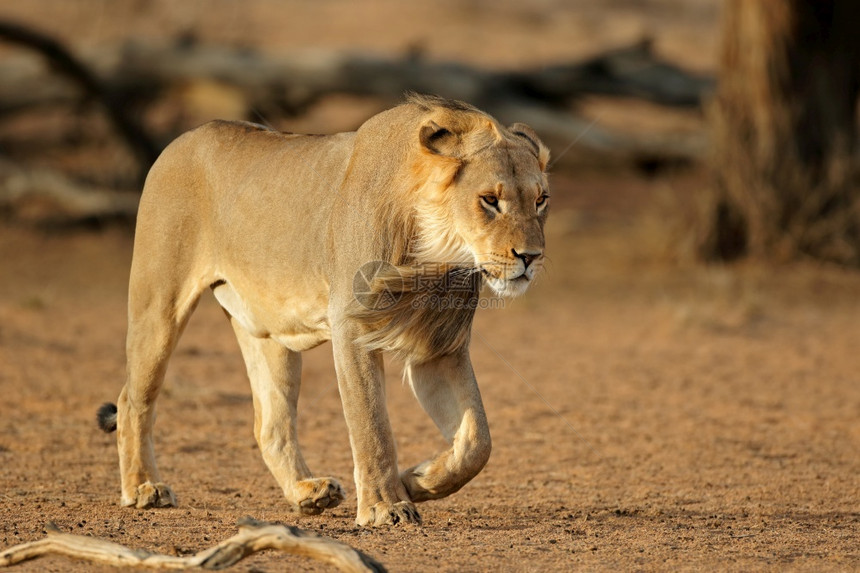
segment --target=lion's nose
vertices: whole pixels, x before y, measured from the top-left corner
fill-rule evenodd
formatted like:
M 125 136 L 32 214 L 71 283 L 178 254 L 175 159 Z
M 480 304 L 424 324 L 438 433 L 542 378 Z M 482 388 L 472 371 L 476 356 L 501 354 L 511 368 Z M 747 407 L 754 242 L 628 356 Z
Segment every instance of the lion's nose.
M 512 249 L 512 253 L 514 257 L 522 260 L 525 268 L 528 268 L 530 264 L 541 256 L 542 252 L 540 251 L 530 251 L 518 252 L 514 249 Z

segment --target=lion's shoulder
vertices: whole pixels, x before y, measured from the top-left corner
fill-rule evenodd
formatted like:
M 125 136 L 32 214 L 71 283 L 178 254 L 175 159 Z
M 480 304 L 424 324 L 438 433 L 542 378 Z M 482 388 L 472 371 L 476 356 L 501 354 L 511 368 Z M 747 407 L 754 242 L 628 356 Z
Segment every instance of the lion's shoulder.
M 188 132 L 191 134 L 212 134 L 232 136 L 239 136 L 260 135 L 266 137 L 271 137 L 285 139 L 291 139 L 301 137 L 323 137 L 316 134 L 301 134 L 278 130 L 270 126 L 248 121 L 215 119 L 207 122 Z

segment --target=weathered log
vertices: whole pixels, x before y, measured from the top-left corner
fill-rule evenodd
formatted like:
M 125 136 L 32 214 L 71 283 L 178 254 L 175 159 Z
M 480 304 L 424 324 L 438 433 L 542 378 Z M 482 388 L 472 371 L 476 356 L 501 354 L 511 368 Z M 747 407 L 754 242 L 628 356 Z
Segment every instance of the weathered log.
M 647 41 L 621 49 L 610 51 L 581 62 L 520 71 L 498 71 L 477 68 L 454 62 L 433 62 L 414 55 L 403 58 L 389 58 L 372 55 L 322 51 L 262 56 L 253 52 L 208 46 L 160 46 L 130 43 L 124 50 L 120 70 L 133 78 L 148 78 L 153 82 L 174 81 L 205 77 L 248 88 L 251 94 L 269 93 L 268 97 L 292 108 L 299 108 L 320 97 L 332 93 L 348 93 L 377 96 L 397 100 L 408 90 L 437 94 L 470 102 L 485 108 L 498 101 L 521 100 L 552 106 L 563 105 L 573 99 L 590 94 L 640 98 L 671 106 L 697 107 L 714 84 L 710 78 L 697 76 L 656 58 Z
M 108 116 L 120 134 L 147 167 L 156 159 L 159 151 L 139 123 L 126 112 L 124 103 L 88 66 L 76 57 L 63 45 L 51 37 L 26 27 L 8 22 L 0 21 L 0 39 L 23 46 L 35 51 L 48 60 L 51 68 L 68 79 L 86 95 L 104 106 Z
M 48 205 L 49 219 L 61 219 L 65 222 L 112 218 L 116 217 L 131 218 L 136 215 L 140 194 L 132 191 L 120 191 L 84 184 L 73 180 L 61 172 L 45 168 L 25 168 L 17 166 L 8 161 L 0 160 L 0 209 L 8 210 L 21 216 L 21 211 L 26 209 L 26 205 L 35 202 Z
M 571 114 L 569 104 L 582 96 L 592 94 L 642 98 L 669 106 L 698 106 L 712 84 L 711 79 L 690 74 L 655 57 L 647 42 L 602 54 L 581 62 L 521 71 L 488 70 L 451 62 L 433 62 L 414 55 L 402 58 L 324 51 L 265 54 L 225 47 L 193 44 L 152 45 L 132 42 L 118 50 L 105 50 L 81 60 L 100 78 L 110 101 L 121 99 L 115 94 L 149 100 L 171 87 L 197 81 L 217 82 L 240 90 L 246 99 L 249 117 L 254 109 L 297 115 L 319 100 L 334 93 L 373 96 L 391 103 L 399 101 L 406 90 L 431 93 L 471 102 L 506 122 L 525 121 L 524 115 L 538 118 L 536 127 L 543 137 L 564 147 L 576 139 L 582 147 L 601 154 L 686 160 L 699 158 L 705 145 L 702 134 L 683 138 L 635 137 L 596 126 Z M 21 110 L 28 102 L 41 106 L 62 101 L 63 84 L 38 76 L 39 70 L 16 62 L 0 62 L 0 76 L 17 78 L 0 86 L 0 113 Z M 76 93 L 69 93 L 69 101 L 74 101 Z
M 585 95 L 601 95 L 639 98 L 668 106 L 699 107 L 704 96 L 713 89 L 713 79 L 691 73 L 655 57 L 647 40 L 627 47 L 606 52 L 579 62 L 561 64 L 520 71 L 488 70 L 453 62 L 433 62 L 414 55 L 398 58 L 340 52 L 308 51 L 285 54 L 264 54 L 225 47 L 181 44 L 157 45 L 132 42 L 116 50 L 101 50 L 96 54 L 76 60 L 58 44 L 35 43 L 30 46 L 61 63 L 61 69 L 90 91 L 102 89 L 94 75 L 99 74 L 108 86 L 148 83 L 155 86 L 202 78 L 215 79 L 246 89 L 250 95 L 279 101 L 289 107 L 299 107 L 330 93 L 350 93 L 399 99 L 406 90 L 433 93 L 465 100 L 480 105 L 500 99 L 522 99 L 556 106 Z M 22 101 L 28 93 L 37 101 L 56 96 L 59 87 L 47 85 L 33 93 L 36 83 L 19 77 L 17 82 L 0 87 L 0 101 Z M 7 37 L 16 26 L 0 22 L 0 38 Z M 20 70 L 12 69 L 11 74 L 20 75 Z
M 255 553 L 268 549 L 304 556 L 331 564 L 343 571 L 355 573 L 384 572 L 385 568 L 371 557 L 343 543 L 292 526 L 272 524 L 247 517 L 239 520 L 239 533 L 213 547 L 189 556 L 173 556 L 132 549 L 116 543 L 86 536 L 62 533 L 53 525 L 49 524 L 46 537 L 40 540 L 15 546 L 0 552 L 0 567 L 9 566 L 26 561 L 53 554 L 114 566 L 159 569 L 195 569 L 217 570 L 224 569 Z
M 546 102 L 565 102 L 582 95 L 599 95 L 637 98 L 668 106 L 700 108 L 704 97 L 712 91 L 715 83 L 713 78 L 691 73 L 669 62 L 663 61 L 654 55 L 652 41 L 646 39 L 632 45 L 605 52 L 580 62 L 556 65 L 510 74 L 509 82 L 517 86 L 519 91 Z

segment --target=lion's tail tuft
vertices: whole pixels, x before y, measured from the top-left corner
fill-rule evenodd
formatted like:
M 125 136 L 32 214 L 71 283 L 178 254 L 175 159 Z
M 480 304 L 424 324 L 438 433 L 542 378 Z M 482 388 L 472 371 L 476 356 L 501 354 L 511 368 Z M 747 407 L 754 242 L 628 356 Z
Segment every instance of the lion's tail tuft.
M 106 433 L 111 433 L 117 429 L 117 406 L 112 403 L 105 403 L 97 410 L 97 422 L 100 429 Z

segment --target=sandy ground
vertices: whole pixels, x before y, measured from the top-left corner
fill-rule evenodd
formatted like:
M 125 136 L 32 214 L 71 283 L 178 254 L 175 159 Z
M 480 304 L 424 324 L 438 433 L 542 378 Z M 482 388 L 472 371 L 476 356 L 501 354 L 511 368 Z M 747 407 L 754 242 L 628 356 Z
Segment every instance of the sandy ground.
M 341 478 L 349 495 L 344 505 L 318 518 L 290 514 L 253 443 L 250 393 L 232 331 L 211 296 L 206 299 L 192 319 L 168 372 L 155 437 L 162 472 L 179 496 L 180 508 L 152 511 L 119 508 L 115 439 L 96 431 L 93 412 L 101 402 L 115 399 L 123 382 L 126 278 L 131 252 L 131 232 L 127 228 L 47 233 L 7 224 L 0 228 L 0 388 L 0 546 L 41 538 L 46 520 L 63 529 L 173 554 L 197 551 L 233 534 L 237 518 L 245 515 L 297 525 L 340 539 L 370 553 L 394 571 L 773 569 L 843 570 L 860 568 L 860 442 L 859 275 L 818 266 L 703 268 L 665 265 L 654 252 L 650 226 L 634 224 L 594 198 L 611 186 L 625 204 L 645 203 L 670 182 L 617 178 L 558 182 L 548 238 L 552 263 L 543 281 L 504 309 L 479 311 L 471 350 L 495 441 L 491 462 L 477 478 L 452 498 L 420 505 L 425 525 L 366 530 L 353 528 L 355 506 L 351 459 L 328 344 L 306 354 L 299 430 L 311 468 Z M 399 378 L 398 364 L 389 364 L 389 404 L 402 464 L 411 466 L 444 444 Z M 281 555 L 264 553 L 235 567 L 242 572 L 324 568 Z M 86 571 L 92 567 L 54 558 L 19 567 L 23 571 Z
M 593 173 L 556 173 L 548 235 L 549 269 L 526 297 L 477 315 L 471 350 L 491 426 L 495 450 L 484 472 L 449 499 L 421 504 L 424 525 L 357 530 L 351 456 L 328 344 L 305 354 L 299 428 L 307 462 L 317 473 L 339 477 L 348 492 L 344 505 L 317 518 L 291 514 L 255 447 L 250 392 L 233 332 L 210 295 L 200 304 L 173 358 L 161 398 L 155 436 L 161 472 L 178 493 L 179 508 L 153 511 L 120 508 L 116 441 L 95 428 L 94 412 L 102 402 L 115 400 L 124 380 L 125 295 L 133 241 L 130 228 L 46 230 L 0 221 L 0 548 L 42 537 L 48 520 L 67 530 L 175 555 L 199 551 L 235 533 L 236 520 L 244 515 L 306 527 L 359 547 L 395 571 L 708 570 L 860 570 L 860 274 L 808 263 L 779 266 L 702 267 L 675 263 L 668 255 L 686 251 L 667 214 L 702 187 L 701 173 L 662 174 L 656 179 Z M 717 0 L 458 2 L 425 3 L 320 1 L 284 4 L 270 0 L 227 2 L 33 0 L 0 3 L 0 16 L 20 18 L 58 35 L 81 50 L 100 50 L 128 37 L 171 37 L 190 28 L 205 41 L 278 50 L 313 46 L 399 53 L 419 44 L 427 57 L 509 68 L 568 60 L 654 34 L 658 52 L 695 70 L 714 71 Z M 400 378 L 398 363 L 388 364 L 388 399 L 402 466 L 413 465 L 445 445 Z M 661 127 L 647 107 L 584 101 L 603 121 L 647 129 Z M 329 570 L 305 560 L 268 553 L 243 561 L 235 571 Z M 341 109 L 336 98 L 313 112 L 322 124 L 302 128 L 325 131 L 338 119 L 360 117 L 364 108 Z M 99 569 L 57 557 L 19 566 L 20 571 L 90 571 Z

